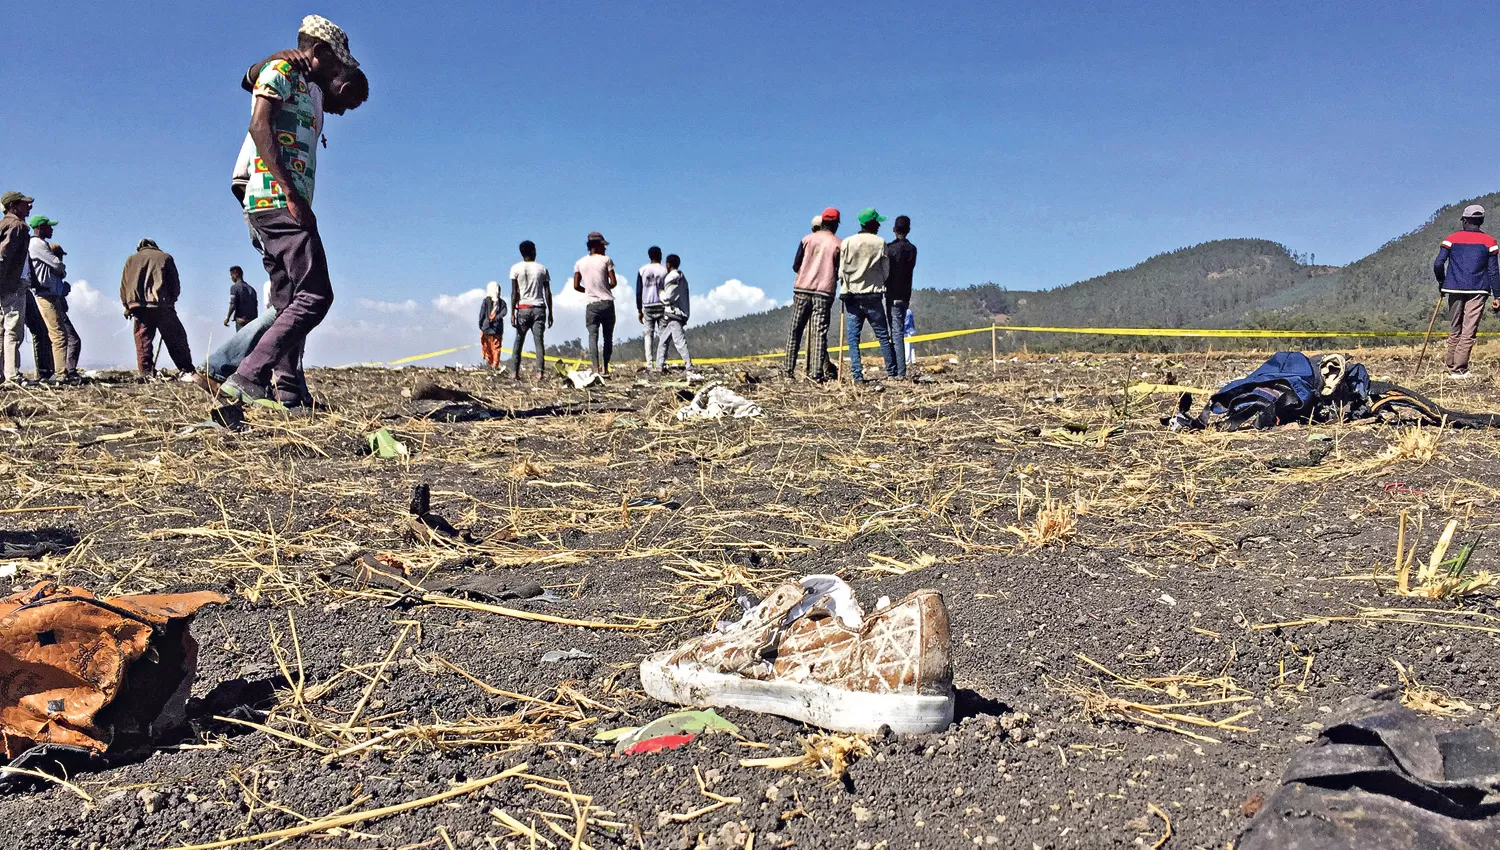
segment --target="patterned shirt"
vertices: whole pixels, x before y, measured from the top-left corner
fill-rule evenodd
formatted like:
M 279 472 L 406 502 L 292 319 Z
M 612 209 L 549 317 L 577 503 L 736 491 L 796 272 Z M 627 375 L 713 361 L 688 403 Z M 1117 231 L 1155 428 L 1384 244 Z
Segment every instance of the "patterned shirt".
M 308 203 L 312 201 L 315 176 L 317 142 L 321 134 L 323 117 L 320 90 L 285 61 L 273 61 L 265 65 L 256 81 L 253 97 L 264 97 L 278 102 L 279 106 L 272 120 L 272 129 L 280 162 L 289 174 L 296 192 Z M 251 212 L 287 207 L 286 194 L 272 177 L 262 158 L 256 155 L 245 195 L 246 209 Z

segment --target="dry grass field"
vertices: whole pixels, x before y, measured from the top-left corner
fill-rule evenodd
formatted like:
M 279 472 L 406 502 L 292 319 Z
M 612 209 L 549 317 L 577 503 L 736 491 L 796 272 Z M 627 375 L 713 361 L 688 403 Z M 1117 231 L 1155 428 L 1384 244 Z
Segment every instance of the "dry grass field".
M 14 847 L 596 848 L 1225 847 L 1244 825 L 1246 801 L 1273 788 L 1287 759 L 1343 699 L 1389 685 L 1443 723 L 1496 723 L 1500 614 L 1484 571 L 1500 568 L 1494 513 L 1500 493 L 1500 434 L 1366 423 L 1246 433 L 1171 433 L 1159 425 L 1176 396 L 1129 393 L 1141 381 L 1212 388 L 1255 367 L 1263 354 L 1139 357 L 1090 355 L 924 362 L 925 383 L 888 383 L 882 393 L 778 380 L 768 368 L 712 374 L 763 406 L 759 419 L 677 422 L 682 387 L 641 384 L 621 370 L 606 389 L 535 387 L 480 370 L 316 371 L 310 377 L 332 411 L 298 419 L 256 410 L 242 432 L 202 426 L 214 404 L 186 385 L 124 383 L 7 393 L 0 428 L 5 529 L 68 528 L 81 539 L 69 554 L 17 562 L 16 587 L 51 578 L 104 594 L 210 588 L 232 599 L 195 620 L 201 650 L 191 732 L 150 754 L 0 797 L 0 832 Z M 740 734 L 705 735 L 676 752 L 619 757 L 593 735 L 672 711 L 639 692 L 638 660 L 704 630 L 732 610 L 734 592 L 813 572 L 841 574 L 865 601 L 931 586 L 943 591 L 952 621 L 959 718 L 947 732 L 913 738 L 830 737 L 783 719 L 724 710 Z M 1476 381 L 1445 387 L 1432 368 L 1414 385 L 1457 410 L 1500 411 L 1490 346 L 1480 346 Z M 474 394 L 495 418 L 453 423 L 402 393 L 427 382 Z M 542 600 L 478 601 L 455 586 L 478 575 L 539 582 L 551 592 Z M 407 505 L 416 484 L 430 484 L 433 510 L 466 534 L 443 535 L 413 521 Z M 1356 353 L 1372 372 L 1404 384 L 1411 352 Z M 369 457 L 365 436 L 384 427 L 407 446 L 406 458 Z M 402 575 L 396 588 L 359 579 L 361 563 Z M 1477 540 L 1463 574 L 1434 567 Z M 547 652 L 575 649 L 591 657 L 544 661 Z M 1451 522 L 1449 552 L 1431 557 Z

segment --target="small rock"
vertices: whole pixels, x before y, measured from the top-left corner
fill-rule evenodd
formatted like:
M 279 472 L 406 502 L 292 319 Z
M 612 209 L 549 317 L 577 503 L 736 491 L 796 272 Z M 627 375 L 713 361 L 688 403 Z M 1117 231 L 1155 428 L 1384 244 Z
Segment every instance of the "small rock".
M 162 808 L 163 800 L 163 795 L 159 792 L 151 788 L 143 788 L 137 794 L 137 798 L 143 808 L 147 814 L 153 814 Z
M 850 808 L 857 824 L 864 824 L 870 822 L 874 817 L 874 813 L 870 810 L 860 805 L 856 804 Z

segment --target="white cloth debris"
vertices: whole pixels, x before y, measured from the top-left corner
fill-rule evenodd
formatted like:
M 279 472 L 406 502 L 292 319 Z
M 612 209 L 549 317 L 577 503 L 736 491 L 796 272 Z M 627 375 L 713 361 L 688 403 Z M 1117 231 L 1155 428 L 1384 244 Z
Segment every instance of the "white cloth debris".
M 714 381 L 697 392 L 691 402 L 677 410 L 676 417 L 679 421 L 700 418 L 716 419 L 728 415 L 735 418 L 760 417 L 763 413 L 761 407 Z
M 578 369 L 568 371 L 565 375 L 575 388 L 581 389 L 593 386 L 604 386 L 604 378 L 587 366 Z

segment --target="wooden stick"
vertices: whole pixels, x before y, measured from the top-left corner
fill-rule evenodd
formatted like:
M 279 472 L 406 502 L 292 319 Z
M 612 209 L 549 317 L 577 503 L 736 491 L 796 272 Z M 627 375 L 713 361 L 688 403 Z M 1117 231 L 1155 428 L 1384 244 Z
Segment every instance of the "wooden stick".
M 384 672 L 399 650 L 407 636 L 414 626 L 408 623 L 394 642 L 387 655 L 378 668 L 344 726 L 349 729 L 353 729 L 359 717 L 376 688 L 382 680 Z
M 527 611 L 448 597 L 437 594 L 425 594 L 422 601 L 442 607 L 458 608 L 502 615 L 520 619 L 593 629 L 630 630 L 653 630 L 659 627 L 654 624 L 645 623 L 633 624 L 575 620 Z
M 85 506 L 79 505 L 66 505 L 64 506 L 47 506 L 21 507 L 5 509 L 0 509 L 0 515 L 8 515 L 25 513 L 79 510 Z
M 491 776 L 462 784 L 438 794 L 385 807 L 333 817 L 318 819 L 299 826 L 202 844 L 178 846 L 170 850 L 211 850 L 248 843 L 294 837 L 328 830 L 370 820 L 374 820 L 436 803 L 467 794 L 506 779 L 519 775 L 529 769 L 529 764 L 523 763 Z
M 1421 353 L 1415 363 L 1409 380 L 1414 380 L 1419 376 L 1421 368 L 1425 363 L 1425 359 L 1437 316 L 1442 305 L 1443 297 L 1440 293 L 1435 304 L 1426 333 Z

